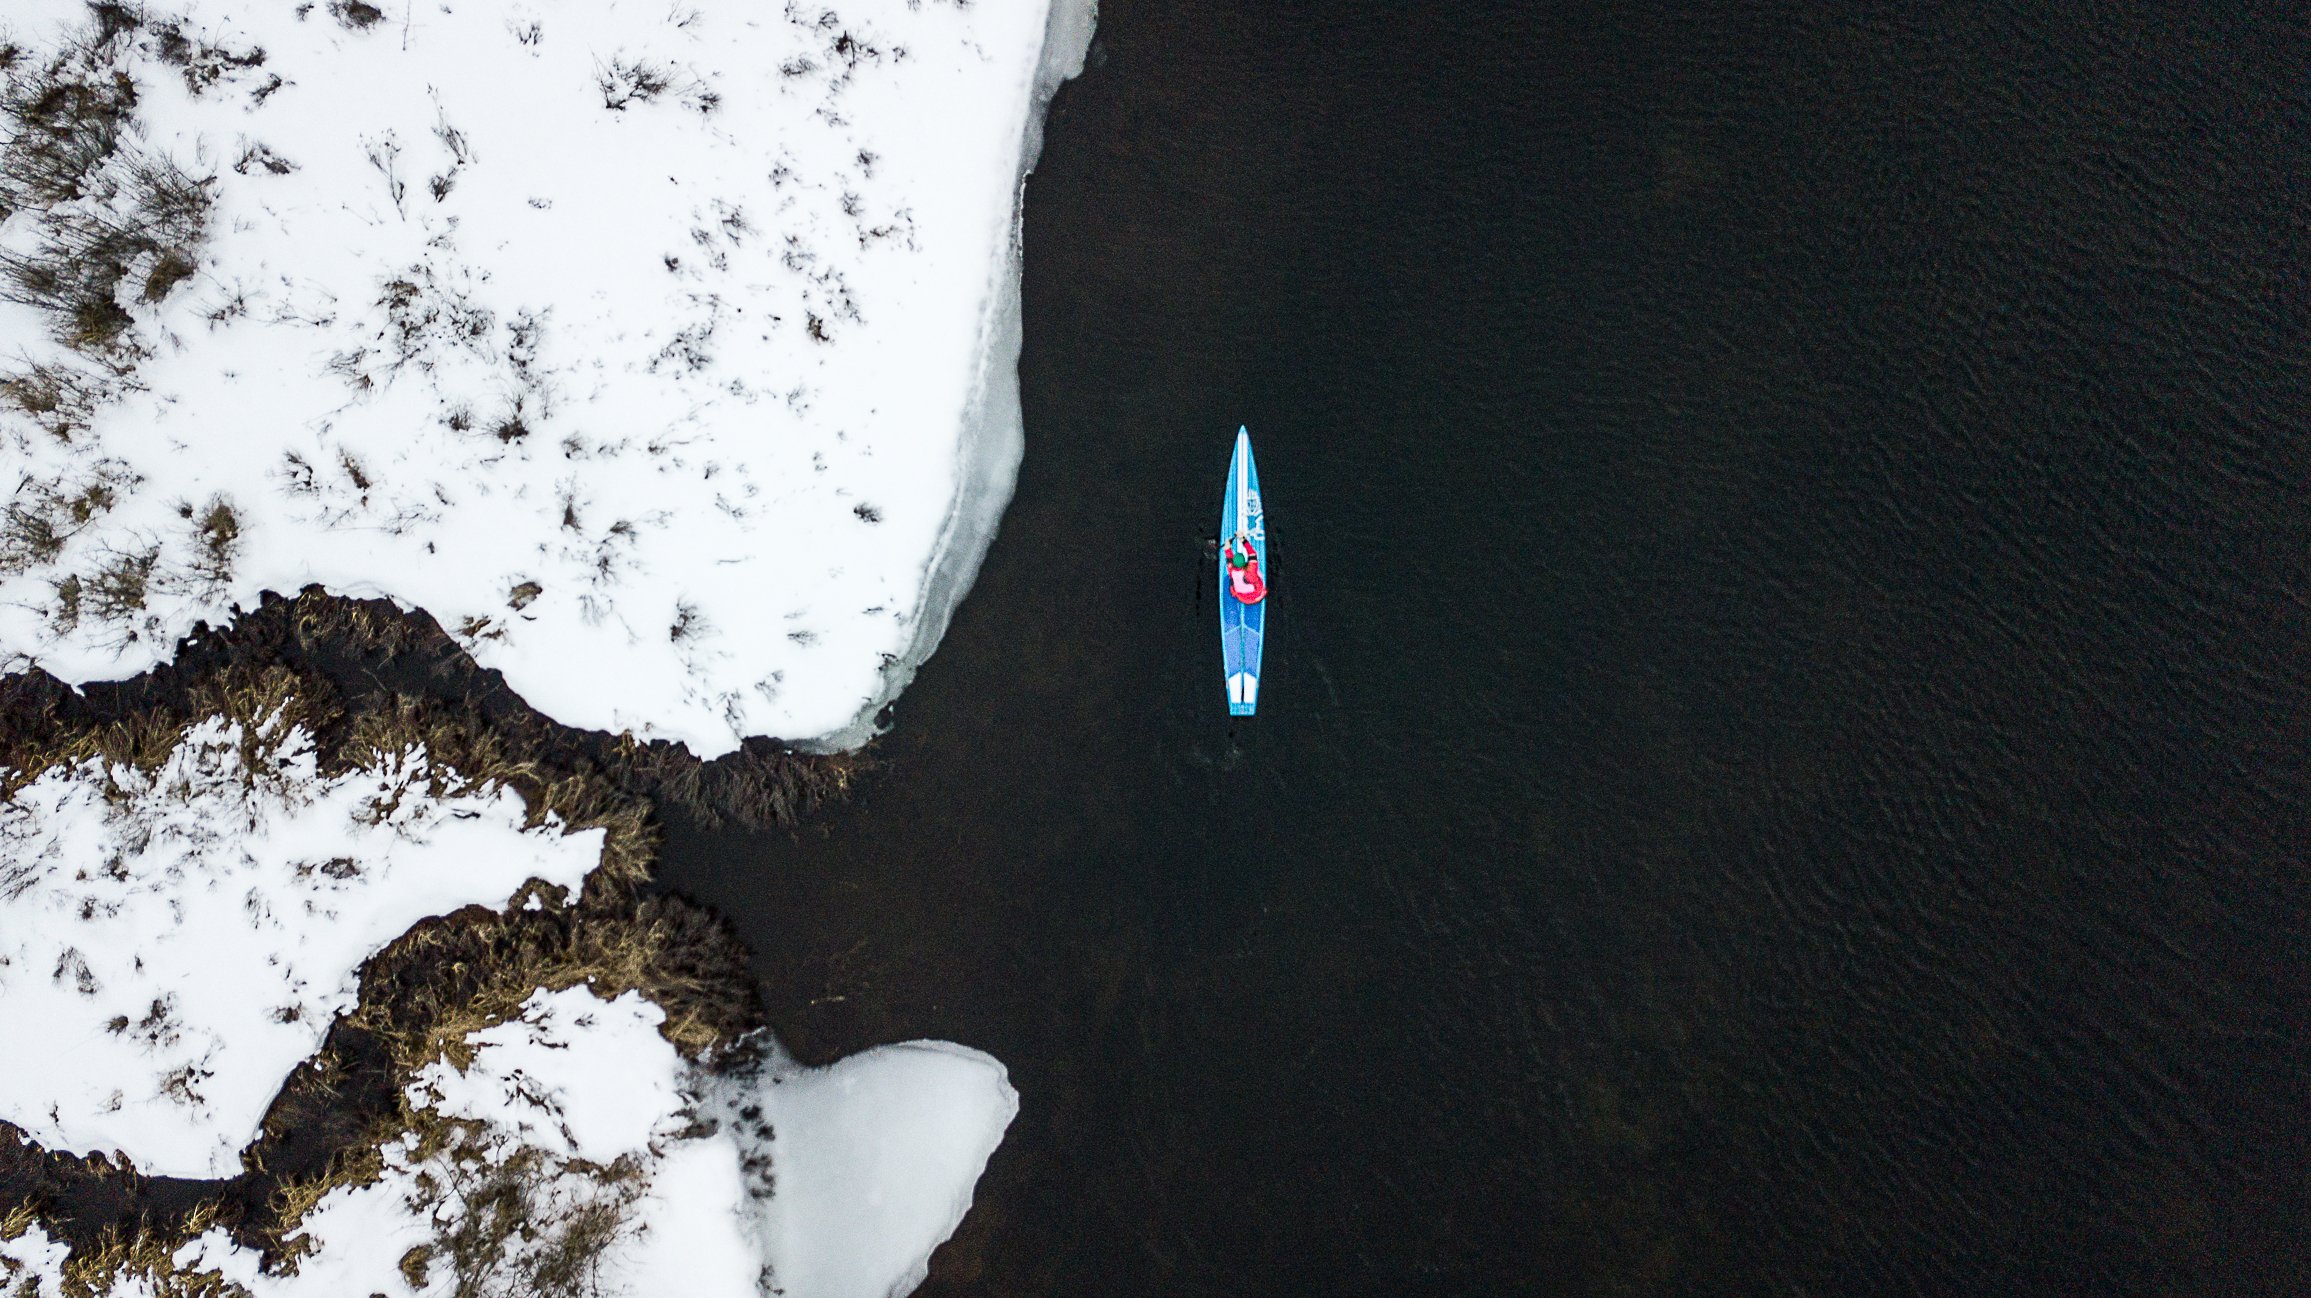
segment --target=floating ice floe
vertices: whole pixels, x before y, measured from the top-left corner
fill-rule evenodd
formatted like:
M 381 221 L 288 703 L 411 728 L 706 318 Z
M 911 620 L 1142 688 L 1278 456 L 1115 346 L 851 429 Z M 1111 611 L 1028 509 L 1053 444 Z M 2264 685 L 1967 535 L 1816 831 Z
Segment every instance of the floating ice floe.
M 61 83 L 86 89 L 108 160 L 62 178 L 1 165 L 0 198 L 0 441 L 17 469 L 0 542 L 0 664 L 80 681 L 126 677 L 165 659 L 194 624 L 310 583 L 423 608 L 538 709 L 571 725 L 676 739 L 709 758 L 755 734 L 854 745 L 940 636 L 1007 502 L 1018 463 L 1018 199 L 1045 98 L 1079 66 L 1091 19 L 1086 0 L 897 0 L 275 3 L 235 0 L 103 12 L 34 0 L 9 9 L 14 95 Z
M 823 1068 L 803 1069 L 782 1058 L 722 1092 L 722 1103 L 758 1117 L 771 1133 L 766 1147 L 756 1144 L 776 1182 L 758 1224 L 774 1284 L 791 1298 L 888 1298 L 909 1293 L 925 1279 L 931 1254 L 954 1233 L 970 1207 L 978 1179 L 1018 1110 L 1019 1098 L 1002 1063 L 981 1052 L 941 1041 L 915 1041 L 871 1049 Z M 730 1124 L 744 1141 L 762 1129 L 742 1119 Z
M 420 920 L 476 903 L 500 908 L 532 878 L 574 890 L 601 860 L 602 830 L 565 835 L 553 822 L 527 829 L 523 799 L 502 786 L 438 795 L 434 783 L 459 784 L 417 750 L 339 775 L 321 775 L 305 731 L 277 722 L 255 734 L 221 717 L 191 727 L 165 762 L 151 772 L 95 759 L 48 769 L 0 804 L 0 1041 L 0 1113 L 50 1150 L 121 1155 L 149 1175 L 230 1177 L 284 1079 L 317 1049 L 333 1018 L 355 1004 L 360 963 Z

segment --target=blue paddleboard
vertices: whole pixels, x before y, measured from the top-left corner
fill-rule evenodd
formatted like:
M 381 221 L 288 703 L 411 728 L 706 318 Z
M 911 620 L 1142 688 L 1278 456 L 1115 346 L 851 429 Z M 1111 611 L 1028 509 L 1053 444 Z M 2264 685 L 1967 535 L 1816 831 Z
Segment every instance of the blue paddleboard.
M 1239 428 L 1224 494 L 1220 535 L 1219 600 L 1225 681 L 1231 716 L 1253 716 L 1257 704 L 1266 601 L 1248 604 L 1235 597 L 1227 570 L 1227 549 L 1233 537 L 1248 536 L 1258 557 L 1260 575 L 1272 581 L 1258 477 L 1246 429 Z

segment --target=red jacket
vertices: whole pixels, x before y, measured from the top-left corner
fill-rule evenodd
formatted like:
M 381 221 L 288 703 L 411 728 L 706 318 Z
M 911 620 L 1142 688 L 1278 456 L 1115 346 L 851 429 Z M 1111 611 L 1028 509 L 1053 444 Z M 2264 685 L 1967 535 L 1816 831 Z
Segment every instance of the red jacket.
M 1259 557 L 1248 541 L 1239 550 L 1236 542 L 1230 541 L 1227 552 L 1227 567 L 1231 584 L 1231 592 L 1241 603 L 1256 604 L 1263 600 L 1267 592 L 1259 567 Z

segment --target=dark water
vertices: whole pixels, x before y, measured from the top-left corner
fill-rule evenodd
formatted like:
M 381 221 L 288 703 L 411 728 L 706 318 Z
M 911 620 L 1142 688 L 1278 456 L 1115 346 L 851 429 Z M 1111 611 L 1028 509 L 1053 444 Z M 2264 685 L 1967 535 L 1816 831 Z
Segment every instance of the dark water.
M 733 915 L 756 946 L 779 1031 L 806 1056 L 926 1034 L 983 1046 L 1009 1063 L 1025 1105 L 926 1294 L 2282 1294 L 2311 1292 L 2311 881 L 2306 880 L 2311 410 L 2311 29 L 2299 5 L 1108 3 L 1092 70 L 1061 94 L 1027 204 L 1025 473 L 981 582 L 900 711 L 857 800 L 790 842 L 676 832 L 675 882 Z M 1236 424 L 1255 432 L 1279 557 L 1262 717 L 1229 725 L 1202 548 Z

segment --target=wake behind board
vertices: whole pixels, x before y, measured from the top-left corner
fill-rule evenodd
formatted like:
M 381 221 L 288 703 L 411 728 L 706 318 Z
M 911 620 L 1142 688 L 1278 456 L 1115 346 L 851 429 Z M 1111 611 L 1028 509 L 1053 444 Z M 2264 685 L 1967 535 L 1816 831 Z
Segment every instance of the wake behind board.
M 1247 604 L 1235 597 L 1229 577 L 1227 555 L 1230 541 L 1237 536 L 1248 536 L 1258 557 L 1260 574 L 1272 578 L 1258 477 L 1246 428 L 1239 428 L 1223 498 L 1219 568 L 1219 603 L 1225 680 L 1231 716 L 1253 716 L 1257 703 L 1264 633 L 1266 601 Z

